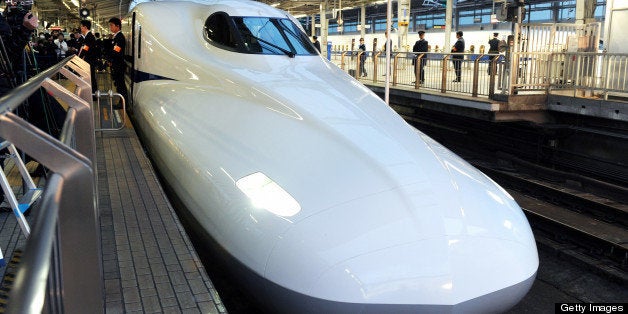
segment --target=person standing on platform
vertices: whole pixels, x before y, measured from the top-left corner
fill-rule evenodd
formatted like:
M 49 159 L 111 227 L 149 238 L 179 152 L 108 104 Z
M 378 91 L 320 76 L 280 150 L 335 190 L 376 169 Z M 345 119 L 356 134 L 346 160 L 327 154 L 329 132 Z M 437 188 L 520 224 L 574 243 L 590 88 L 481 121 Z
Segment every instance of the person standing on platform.
M 78 42 L 73 32 L 70 32 L 69 34 L 69 38 L 70 38 L 67 42 L 68 50 L 66 54 L 67 55 L 71 54 L 76 55 L 78 52 L 79 51 L 75 48 L 78 46 Z
M 97 62 L 98 58 L 96 46 L 96 41 L 95 37 L 91 32 L 91 22 L 87 20 L 82 20 L 80 23 L 80 27 L 81 33 L 83 37 L 83 43 L 79 52 L 78 56 L 85 60 L 90 65 L 90 69 L 92 89 L 93 93 L 98 90 L 97 82 L 95 73 L 96 73 Z
M 112 43 L 108 55 L 111 71 L 111 77 L 117 92 L 126 100 L 128 100 L 128 94 L 124 77 L 126 65 L 124 58 L 125 48 L 126 43 L 125 38 L 121 31 L 121 19 L 114 17 L 109 20 L 109 26 L 110 30 L 113 34 Z M 122 109 L 122 104 L 118 103 L 115 107 L 117 109 Z
M 104 70 L 103 59 L 104 61 L 103 46 L 103 41 L 101 37 L 99 32 L 97 32 L 93 35 L 95 35 L 97 52 L 98 57 L 97 64 L 97 71 L 102 71 Z
M 463 31 L 457 31 L 456 34 L 457 40 L 454 46 L 451 50 L 452 56 L 452 60 L 454 67 L 456 78 L 453 82 L 461 82 L 461 70 L 462 62 L 464 58 L 465 44 L 463 37 Z
M 57 47 L 57 60 L 59 61 L 65 58 L 68 51 L 68 45 L 66 41 L 65 42 L 63 33 L 59 33 L 57 37 L 58 38 L 54 40 L 54 42 Z
M 419 31 L 418 33 L 420 38 L 413 47 L 413 52 L 418 53 L 413 60 L 413 64 L 415 65 L 415 76 L 417 72 L 417 66 L 419 66 L 418 71 L 420 74 L 420 79 L 418 83 L 423 84 L 425 80 L 425 75 L 424 68 L 426 64 L 427 59 L 427 55 L 425 55 L 421 58 L 420 62 L 416 62 L 416 58 L 418 58 L 418 55 L 424 53 L 428 52 L 428 41 L 424 39 L 425 35 L 425 31 Z
M 488 53 L 491 54 L 498 54 L 499 52 L 499 45 L 500 41 L 498 38 L 499 33 L 493 33 L 493 38 L 488 42 L 489 46 L 489 50 Z M 492 67 L 491 66 L 494 60 L 500 56 L 496 55 L 495 56 L 491 56 L 489 65 L 488 70 L 488 74 L 491 75 L 491 71 Z
M 313 36 L 313 44 L 314 46 L 317 50 L 320 55 L 321 52 L 321 48 L 320 43 L 317 38 L 317 36 Z
M 389 72 L 391 77 L 393 75 L 393 71 L 394 61 L 393 63 L 394 57 L 392 47 L 392 40 L 389 36 L 389 32 L 387 29 L 385 32 L 385 37 L 386 41 L 383 46 L 382 51 L 383 58 L 385 63 L 387 51 L 389 48 L 391 57 L 390 64 Z M 385 72 L 382 76 L 386 76 Z
M 361 54 L 360 55 L 360 76 L 364 77 L 368 76 L 365 68 L 365 64 L 367 56 L 365 43 L 364 42 L 364 38 L 360 38 L 359 43 L 360 44 L 358 49 Z

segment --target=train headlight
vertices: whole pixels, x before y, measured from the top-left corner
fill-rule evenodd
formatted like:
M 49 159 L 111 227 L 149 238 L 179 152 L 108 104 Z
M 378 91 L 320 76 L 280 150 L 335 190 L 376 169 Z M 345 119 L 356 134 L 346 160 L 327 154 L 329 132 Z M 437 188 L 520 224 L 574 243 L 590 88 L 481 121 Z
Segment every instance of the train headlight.
M 298 213 L 301 209 L 300 204 L 287 192 L 271 179 L 261 172 L 257 172 L 241 178 L 236 181 L 236 185 L 252 202 L 255 207 L 266 209 L 274 214 L 285 217 L 289 217 Z

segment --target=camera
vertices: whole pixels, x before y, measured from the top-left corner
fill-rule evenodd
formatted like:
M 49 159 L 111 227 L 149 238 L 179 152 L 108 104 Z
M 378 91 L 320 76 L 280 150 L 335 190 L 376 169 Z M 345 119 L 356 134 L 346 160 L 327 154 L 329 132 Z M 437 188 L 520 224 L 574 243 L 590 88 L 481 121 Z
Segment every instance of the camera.
M 13 0 L 6 0 L 7 8 L 10 11 L 15 9 L 22 10 L 25 12 L 30 11 L 33 5 L 34 0 L 23 0 L 19 1 Z
M 13 0 L 6 0 L 7 7 L 5 11 L 5 16 L 9 25 L 20 25 L 23 23 L 23 19 L 26 13 L 30 11 L 33 5 L 34 0 L 19 0 L 21 1 Z

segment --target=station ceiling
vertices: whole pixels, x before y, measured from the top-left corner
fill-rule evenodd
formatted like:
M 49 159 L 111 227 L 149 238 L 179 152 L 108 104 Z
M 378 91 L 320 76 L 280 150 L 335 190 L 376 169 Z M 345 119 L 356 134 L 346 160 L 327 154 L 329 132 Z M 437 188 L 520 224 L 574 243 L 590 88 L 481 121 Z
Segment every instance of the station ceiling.
M 259 0 L 258 1 L 271 5 L 279 3 L 276 7 L 286 11 L 293 15 L 308 14 L 315 14 L 320 13 L 320 6 L 323 1 L 319 0 L 283 0 L 279 1 L 273 0 Z M 356 7 L 364 4 L 372 4 L 385 2 L 387 1 L 369 0 L 328 0 L 328 9 L 343 7 L 341 8 L 347 8 Z
M 86 8 L 90 11 L 90 16 L 95 23 L 107 28 L 107 21 L 112 17 L 124 17 L 128 11 L 131 0 L 34 0 L 34 4 L 39 16 L 41 22 L 46 21 L 46 25 L 56 26 L 60 26 L 64 28 L 77 28 L 80 20 L 79 15 L 79 7 Z M 256 0 L 267 4 L 273 5 L 294 15 L 308 14 L 308 15 L 320 13 L 320 4 L 326 1 L 320 0 Z M 330 9 L 339 7 L 348 8 L 366 4 L 366 5 L 385 2 L 380 0 L 328 0 L 328 6 Z

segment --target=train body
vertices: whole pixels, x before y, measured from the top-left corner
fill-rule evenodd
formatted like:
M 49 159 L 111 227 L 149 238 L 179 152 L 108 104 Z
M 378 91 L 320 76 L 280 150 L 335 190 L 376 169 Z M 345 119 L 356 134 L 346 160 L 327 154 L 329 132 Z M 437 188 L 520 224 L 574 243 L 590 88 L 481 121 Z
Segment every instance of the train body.
M 537 272 L 538 258 L 533 235 L 523 212 L 510 195 L 489 178 L 432 139 L 412 127 L 366 87 L 318 55 L 296 21 L 284 12 L 254 1 L 211 0 L 198 2 L 155 1 L 135 4 L 130 13 L 131 27 L 127 54 L 133 56 L 132 108 L 135 122 L 153 162 L 190 217 L 252 279 L 250 285 L 274 312 L 499 312 L 512 307 L 528 292 Z

